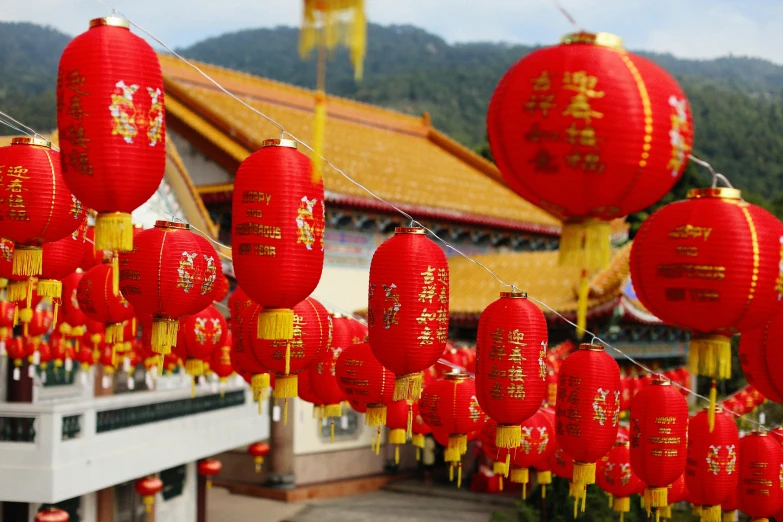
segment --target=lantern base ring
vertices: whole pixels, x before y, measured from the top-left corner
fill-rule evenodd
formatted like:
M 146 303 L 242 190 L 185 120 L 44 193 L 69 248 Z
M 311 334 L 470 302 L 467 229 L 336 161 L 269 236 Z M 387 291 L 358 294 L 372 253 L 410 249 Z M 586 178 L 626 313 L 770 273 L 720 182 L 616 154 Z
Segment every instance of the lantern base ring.
M 617 512 L 624 513 L 630 511 L 630 497 L 615 497 L 613 503 L 613 510 Z
M 111 213 L 99 213 L 96 219 L 95 226 L 95 250 L 109 250 L 115 252 L 129 252 L 133 250 L 133 232 L 132 217 L 130 213 L 116 212 Z
M 423 449 L 425 446 L 425 435 L 421 434 L 413 434 L 412 437 L 412 445 L 418 449 Z

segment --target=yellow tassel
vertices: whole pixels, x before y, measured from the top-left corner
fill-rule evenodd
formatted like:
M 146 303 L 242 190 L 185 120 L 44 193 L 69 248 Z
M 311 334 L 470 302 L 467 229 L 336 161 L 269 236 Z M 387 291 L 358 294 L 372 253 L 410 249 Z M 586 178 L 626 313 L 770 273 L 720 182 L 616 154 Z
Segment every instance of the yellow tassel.
M 285 399 L 297 397 L 298 393 L 298 375 L 289 375 L 285 376 L 276 377 L 273 394 L 274 399 Z
M 407 435 L 408 437 L 412 437 L 412 425 L 413 421 L 412 408 L 412 403 L 410 400 L 408 403 L 407 425 Z
M 256 473 L 260 473 L 262 469 L 262 466 L 264 459 L 262 456 L 255 456 L 254 459 L 255 467 L 255 471 Z
M 288 398 L 284 398 L 283 415 L 283 425 L 285 426 L 287 425 L 288 413 Z
M 716 403 L 717 397 L 716 382 L 713 378 L 711 385 L 709 396 L 708 423 L 709 430 L 711 433 L 714 429 L 715 419 Z
M 457 449 L 451 448 L 445 448 L 444 453 L 444 461 L 454 463 L 460 461 L 461 457 Z
M 253 374 L 251 377 L 251 387 L 253 394 L 254 400 L 258 400 L 260 403 L 268 398 L 268 389 L 270 386 L 270 377 L 268 373 L 264 373 L 262 374 Z M 259 414 L 261 411 L 261 406 L 259 403 Z
M 662 508 L 659 508 L 661 512 L 661 517 L 665 519 L 670 519 L 672 518 L 672 514 L 671 505 L 668 505 Z
M 655 512 L 655 522 L 659 522 L 660 520 L 660 509 L 656 509 Z
M 191 381 L 191 398 L 195 398 L 196 392 L 196 378 L 192 378 Z
M 132 218 L 131 214 L 116 212 L 118 213 L 106 213 L 98 214 L 95 225 L 95 250 L 109 250 L 115 252 L 130 252 L 133 248 L 133 231 Z
M 416 448 L 416 459 L 418 463 L 421 459 L 421 448 L 417 447 Z
M 578 508 L 579 498 L 578 494 L 574 496 L 574 497 L 573 518 L 576 519 L 578 515 Z
M 170 353 L 172 346 L 176 346 L 177 340 L 177 335 L 179 323 L 177 320 L 164 318 L 154 318 L 153 321 L 151 335 L 151 343 L 152 351 L 164 356 Z
M 314 129 L 313 146 L 314 152 L 312 156 L 313 167 L 312 176 L 312 181 L 317 184 L 321 182 L 323 173 L 323 160 L 326 124 L 327 111 L 326 104 L 326 95 L 324 91 L 319 89 L 315 94 Z
M 525 500 L 526 500 L 527 496 L 527 483 L 523 483 L 522 486 L 522 499 Z
M 406 430 L 402 429 L 390 429 L 389 433 L 388 443 L 399 445 L 404 444 L 407 442 L 406 434 Z
M 736 522 L 737 519 L 738 521 L 738 514 L 737 510 L 732 510 L 734 511 L 728 511 L 723 513 L 722 522 Z
M 334 443 L 335 439 L 335 431 L 334 422 L 333 418 L 330 422 L 330 437 L 331 443 Z
M 618 497 L 614 499 L 612 507 L 614 511 L 622 513 L 630 511 L 630 497 Z
M 511 449 L 519 447 L 521 440 L 521 425 L 498 425 L 496 431 L 496 439 L 495 443 L 498 448 L 509 448 Z
M 729 379 L 731 376 L 731 338 L 723 335 L 692 335 L 690 342 L 690 351 L 696 350 L 698 354 L 697 374 L 718 379 Z M 689 365 L 693 362 L 689 356 Z
M 609 222 L 597 220 L 567 222 L 563 225 L 560 238 L 559 261 L 561 265 L 589 269 L 605 268 L 609 263 L 611 256 L 611 246 L 610 242 L 611 226 Z
M 16 281 L 12 282 L 8 285 L 7 292 L 7 297 L 9 301 L 14 302 L 18 302 L 26 299 L 28 287 L 28 280 L 21 281 Z
M 385 425 L 386 421 L 386 412 L 387 410 L 385 405 L 368 405 L 366 410 L 365 419 L 365 424 L 369 426 L 380 426 Z
M 663 507 L 668 505 L 667 497 L 668 491 L 668 487 L 664 487 L 660 488 L 645 488 L 645 500 L 649 499 L 649 501 L 645 503 L 648 507 L 656 507 L 654 508 Z
M 18 325 L 19 319 L 19 307 L 18 305 L 14 307 L 14 313 L 12 321 L 12 323 L 14 327 Z
M 587 321 L 588 302 L 589 290 L 589 281 L 587 271 L 583 269 L 581 273 L 577 307 L 577 324 L 576 335 L 577 339 L 581 339 L 583 336 L 586 329 Z
M 493 462 L 493 472 L 494 474 L 506 476 L 508 472 L 505 462 L 498 461 L 494 461 L 496 462 Z
M 425 436 L 421 434 L 413 434 L 412 437 L 412 445 L 416 447 L 416 448 L 423 449 L 425 446 Z
M 378 429 L 376 443 L 376 452 L 375 450 L 376 455 L 380 455 L 381 439 L 381 428 L 379 425 Z
M 287 376 L 290 372 L 290 365 L 291 347 L 291 343 L 290 341 L 286 343 L 285 360 L 285 373 Z
M 272 340 L 289 340 L 293 338 L 293 331 L 294 313 L 292 309 L 278 308 L 265 309 L 259 314 L 257 326 L 257 336 L 259 339 Z
M 457 465 L 458 469 L 457 482 L 457 487 L 461 489 L 462 473 L 462 465 L 461 460 Z
M 449 467 L 449 481 L 452 482 L 453 482 L 454 478 L 454 465 L 452 462 Z
M 611 494 L 607 493 L 608 501 L 608 507 L 611 508 L 613 507 L 614 496 Z
M 119 258 L 118 254 L 114 254 L 111 261 L 112 279 L 112 291 L 114 296 L 117 296 L 119 293 Z
M 586 490 L 586 486 L 582 486 L 579 491 L 580 496 L 581 500 L 581 512 L 585 513 L 586 495 L 587 495 Z
M 42 266 L 43 252 L 42 247 L 38 247 L 19 245 L 15 245 L 13 254 L 12 275 L 19 276 L 33 277 L 42 274 Z
M 62 285 L 61 281 L 49 279 L 39 279 L 37 289 L 37 294 L 42 297 L 61 298 L 62 292 Z
M 204 375 L 204 364 L 202 360 L 198 359 L 187 359 L 186 364 L 186 373 L 194 377 L 198 377 Z
M 9 282 L 10 281 L 6 278 L 0 277 L 0 289 L 5 289 L 7 286 Z
M 400 458 L 399 449 L 399 445 L 396 445 L 395 448 L 395 464 L 399 464 Z
M 28 325 L 32 321 L 33 315 L 33 310 L 30 308 L 24 308 L 19 311 L 19 319 L 24 325 L 26 329 Z M 24 334 L 27 335 L 27 333 Z
M 303 59 L 307 57 L 312 49 L 318 47 L 323 47 L 328 50 L 332 50 L 338 45 L 346 46 L 349 50 L 350 60 L 354 69 L 354 76 L 356 80 L 361 80 L 363 73 L 363 62 L 366 50 L 366 20 L 363 0 L 347 0 L 324 2 L 317 0 L 305 0 L 302 27 L 300 31 L 299 46 L 299 54 Z
M 324 406 L 324 417 L 342 417 L 342 406 L 340 402 L 336 404 L 330 404 Z
M 453 448 L 458 450 L 460 455 L 464 455 L 467 451 L 467 435 L 449 435 L 448 447 Z
M 105 334 L 105 339 L 107 343 L 119 343 L 123 342 L 124 332 L 124 327 L 122 323 L 114 323 L 106 325 Z
M 510 478 L 511 482 L 516 483 L 520 483 L 525 484 L 529 482 L 529 468 L 512 468 L 510 471 Z
M 52 309 L 53 313 L 52 319 L 53 323 L 51 324 L 57 324 L 58 320 L 58 315 L 59 311 L 60 301 L 61 300 L 57 299 L 53 301 Z
M 703 506 L 701 516 L 701 522 L 722 522 L 721 509 L 721 505 L 715 505 L 713 506 Z
M 423 377 L 421 372 L 399 376 L 397 377 L 395 382 L 394 397 L 393 396 L 394 401 L 407 400 L 416 400 L 420 399 L 422 390 Z
M 700 360 L 700 344 L 689 344 L 689 349 L 687 365 L 690 373 L 697 375 L 699 374 Z
M 499 477 L 499 491 L 502 492 L 503 492 L 504 488 L 504 484 L 503 477 L 501 474 Z
M 620 512 L 620 522 L 624 522 L 624 512 Z
M 573 481 L 574 483 L 581 486 L 593 484 L 595 483 L 595 471 L 596 467 L 595 463 L 583 463 L 574 461 Z

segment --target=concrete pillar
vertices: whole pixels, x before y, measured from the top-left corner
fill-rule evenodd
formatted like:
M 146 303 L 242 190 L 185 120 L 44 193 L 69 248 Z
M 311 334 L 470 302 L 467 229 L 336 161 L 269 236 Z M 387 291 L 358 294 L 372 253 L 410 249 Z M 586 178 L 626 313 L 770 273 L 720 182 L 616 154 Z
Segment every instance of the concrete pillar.
M 270 427 L 270 435 L 269 439 L 270 451 L 268 458 L 269 463 L 267 481 L 267 486 L 282 489 L 293 489 L 296 485 L 296 479 L 294 471 L 294 431 L 295 407 L 296 401 L 289 399 L 288 404 L 289 411 L 287 425 L 282 422 L 282 411 L 279 420 L 275 421 L 275 414 Z M 270 411 L 274 411 L 275 399 L 270 399 Z M 279 407 L 283 408 L 282 400 Z
M 113 487 L 109 487 L 96 492 L 96 509 L 97 519 L 101 522 L 113 522 L 114 518 L 114 491 Z

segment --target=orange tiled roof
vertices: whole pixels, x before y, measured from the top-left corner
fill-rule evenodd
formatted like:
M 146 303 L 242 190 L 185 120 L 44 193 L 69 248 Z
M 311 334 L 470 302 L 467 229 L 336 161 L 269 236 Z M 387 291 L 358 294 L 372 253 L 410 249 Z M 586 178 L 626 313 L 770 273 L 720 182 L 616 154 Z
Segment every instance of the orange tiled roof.
M 554 234 L 559 233 L 560 222 L 548 213 L 522 199 L 504 185 L 495 166 L 431 127 L 427 117 L 420 118 L 337 97 L 327 97 L 328 115 L 325 156 L 352 177 L 381 196 L 423 217 L 440 217 L 453 220 Z M 167 112 L 232 159 L 238 162 L 261 145 L 262 140 L 280 135 L 280 131 L 266 120 L 219 90 L 196 71 L 173 56 L 160 55 L 167 92 Z M 286 130 L 305 142 L 312 142 L 314 96 L 312 91 L 234 71 L 199 63 L 199 67 L 244 101 L 282 124 Z M 352 205 L 374 207 L 379 204 L 365 192 L 332 169 L 327 168 L 324 175 L 327 199 Z
M 558 265 L 558 252 L 551 251 L 506 253 L 478 255 L 473 257 L 500 276 L 504 281 L 514 284 L 534 298 L 547 304 L 560 314 L 573 315 L 577 308 L 577 294 L 581 272 L 579 268 L 566 267 Z M 450 275 L 450 312 L 455 316 L 477 316 L 489 304 L 498 298 L 501 291 L 508 291 L 507 287 L 502 287 L 480 267 L 461 257 L 455 256 L 449 259 Z M 588 309 L 611 306 L 620 295 L 623 283 L 628 272 L 628 254 L 631 247 L 624 247 L 615 252 L 611 266 L 591 276 Z M 541 307 L 546 314 L 552 313 L 548 309 Z

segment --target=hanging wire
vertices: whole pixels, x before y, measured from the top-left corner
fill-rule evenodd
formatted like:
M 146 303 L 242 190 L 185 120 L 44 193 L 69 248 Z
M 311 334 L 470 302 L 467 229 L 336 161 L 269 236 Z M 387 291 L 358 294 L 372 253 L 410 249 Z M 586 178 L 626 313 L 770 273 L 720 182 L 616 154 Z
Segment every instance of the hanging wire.
M 558 0 L 550 0 L 554 5 L 563 15 L 574 27 L 578 32 L 585 32 L 583 28 L 579 25 L 570 13 L 562 6 Z
M 689 159 L 702 166 L 706 168 L 710 171 L 712 178 L 712 188 L 717 188 L 717 184 L 719 180 L 721 181 L 730 188 L 734 188 L 733 186 L 727 178 L 727 177 L 720 173 L 717 173 L 711 165 L 711 164 L 706 161 L 699 158 L 692 154 L 689 154 Z
M 30 137 L 37 137 L 46 140 L 46 138 L 30 127 L 12 117 L 4 112 L 0 111 L 0 124 L 4 124 L 15 131 Z M 59 152 L 60 148 L 52 144 L 51 147 L 54 150 Z

